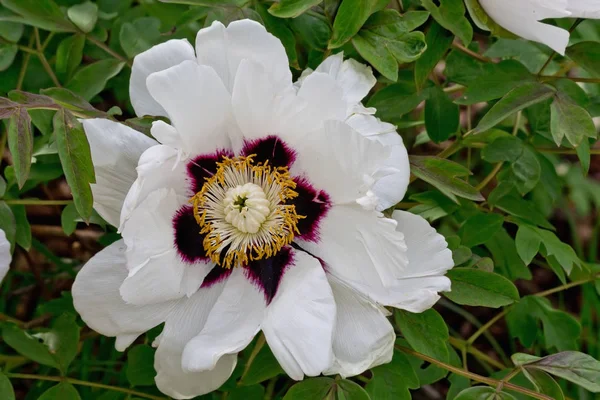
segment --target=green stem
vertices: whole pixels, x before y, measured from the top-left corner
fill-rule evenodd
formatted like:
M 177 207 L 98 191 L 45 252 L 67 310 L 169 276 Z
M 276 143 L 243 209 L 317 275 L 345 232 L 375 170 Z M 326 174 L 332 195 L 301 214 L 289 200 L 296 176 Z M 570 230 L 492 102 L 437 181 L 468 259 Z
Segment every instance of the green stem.
M 49 206 L 62 205 L 67 205 L 73 202 L 70 200 L 49 200 L 27 199 L 6 199 L 2 200 L 7 204 L 12 205 L 45 205 Z
M 91 36 L 87 35 L 86 34 L 86 39 L 112 56 L 118 60 L 124 62 L 128 66 L 131 68 L 133 64 L 132 61 L 117 53 L 104 43 Z
M 474 315 L 444 298 L 441 298 L 438 304 L 456 313 L 472 324 L 477 328 L 481 328 L 482 324 Z M 504 364 L 510 364 L 511 362 L 501 345 L 498 342 L 488 331 L 483 334 L 495 351 L 500 357 Z M 477 357 L 474 353 L 479 351 L 475 348 L 469 348 L 469 352 Z M 501 364 L 502 366 L 498 369 L 505 369 L 505 365 Z M 495 366 L 493 361 L 488 363 Z M 456 339 L 451 337 L 451 345 L 452 343 L 452 339 Z M 460 341 L 464 343 L 464 339 Z
M 552 294 L 559 292 L 594 281 L 600 278 L 600 274 L 596 274 L 589 278 L 571 282 L 551 289 L 534 294 L 534 296 L 539 297 L 546 297 Z M 507 314 L 511 310 L 512 306 L 507 307 L 491 319 L 467 339 L 467 344 L 472 345 L 477 338 L 486 331 L 493 325 Z
M 30 374 L 14 373 L 4 373 L 8 378 L 19 379 L 24 379 L 59 382 L 67 382 L 76 385 L 85 386 L 104 389 L 124 393 L 151 400 L 167 400 L 167 398 L 152 395 L 130 389 L 108 385 L 92 382 L 84 381 L 68 377 L 50 376 Z
M 540 78 L 542 82 L 547 81 L 562 79 L 568 79 L 574 82 L 591 83 L 600 83 L 600 78 L 593 78 L 573 77 L 565 76 L 563 77 L 559 76 L 555 76 L 541 75 Z
M 479 61 L 488 63 L 493 61 L 491 59 L 481 55 L 465 47 L 456 41 L 455 40 L 452 44 L 453 47 L 462 52 L 470 56 L 475 59 L 479 60 Z
M 496 388 L 496 393 L 497 393 L 501 392 L 504 386 L 513 378 L 521 372 L 521 368 L 516 368 L 508 374 L 501 380 L 499 385 Z
M 491 172 L 482 180 L 480 184 L 476 186 L 476 191 L 480 191 L 484 188 L 494 179 L 497 174 L 501 169 L 503 165 L 503 162 L 498 162 L 495 166 Z
M 36 28 L 34 28 L 34 32 L 36 41 L 36 47 L 37 49 L 36 54 L 40 60 L 44 68 L 50 77 L 56 87 L 62 87 L 60 83 L 44 54 L 42 45 L 40 41 L 39 30 Z
M 554 400 L 550 397 L 523 387 L 506 382 L 503 385 L 501 381 L 495 379 L 482 376 L 445 363 L 424 354 L 422 354 L 404 346 L 396 345 L 394 348 L 409 355 L 413 356 L 456 374 L 463 376 L 471 380 L 483 383 L 495 387 L 501 385 L 506 388 L 529 396 L 537 399 L 548 400 Z
M 539 78 L 545 69 L 550 63 L 556 55 L 557 53 L 553 50 L 551 54 L 548 58 L 537 74 Z M 569 30 L 569 33 L 572 33 L 577 26 L 584 20 L 582 19 L 577 19 L 574 23 Z
M 571 282 L 548 290 L 537 293 L 533 296 L 542 297 L 546 297 L 552 294 L 556 293 L 578 286 L 594 281 L 600 278 L 600 274 L 596 274 L 589 278 Z
M 499 361 L 492 358 L 486 354 L 474 347 L 467 345 L 466 341 L 454 337 L 450 337 L 449 342 L 452 346 L 456 348 L 462 352 L 463 350 L 472 355 L 480 361 L 483 361 L 500 370 L 506 369 L 506 365 Z

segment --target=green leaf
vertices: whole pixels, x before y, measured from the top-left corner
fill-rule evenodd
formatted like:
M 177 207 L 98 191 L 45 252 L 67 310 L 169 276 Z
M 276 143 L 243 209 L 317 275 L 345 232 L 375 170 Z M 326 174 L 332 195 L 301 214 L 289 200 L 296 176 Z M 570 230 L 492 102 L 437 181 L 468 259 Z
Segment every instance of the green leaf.
M 480 121 L 476 128 L 471 131 L 474 135 L 490 129 L 512 114 L 524 109 L 531 105 L 541 102 L 553 96 L 556 91 L 550 86 L 534 82 L 521 85 L 512 90 L 496 103 Z
M 422 101 L 426 99 L 426 91 L 417 92 L 417 90 L 411 76 L 405 76 L 401 75 L 397 83 L 388 86 L 376 92 L 371 98 L 368 103 L 368 107 L 375 107 L 377 110 L 377 116 L 386 121 L 394 123 L 399 120 L 405 114 L 415 109 Z
M 496 389 L 490 387 L 476 386 L 464 390 L 458 394 L 455 398 L 455 400 L 516 400 L 516 398 L 510 394 L 505 392 L 497 392 Z
M 473 35 L 473 29 L 470 23 L 465 16 L 465 8 L 462 0 L 440 0 L 440 4 L 439 8 L 432 0 L 421 0 L 422 5 L 427 9 L 438 23 L 446 29 L 450 31 L 459 38 L 463 42 L 464 46 L 468 46 L 471 43 Z
M 575 147 L 579 146 L 583 140 L 587 140 L 586 137 L 597 138 L 597 131 L 591 116 L 586 110 L 573 102 L 570 98 L 559 91 L 557 92 L 551 105 L 551 130 L 552 136 L 557 146 L 561 146 L 564 136 Z
M 478 213 L 469 217 L 460 228 L 458 232 L 461 238 L 461 243 L 466 246 L 470 247 L 487 242 L 502 226 L 504 219 L 501 215 L 492 213 Z
M 465 181 L 457 177 L 469 175 L 470 171 L 461 165 L 448 160 L 430 156 L 410 156 L 411 171 L 414 175 L 438 188 L 444 194 L 458 203 L 454 195 L 476 201 L 484 201 L 483 196 L 473 187 Z
M 566 49 L 566 55 L 592 75 L 596 77 L 600 77 L 600 51 L 597 41 L 582 41 Z
M 241 381 L 241 385 L 253 385 L 267 380 L 284 373 L 284 372 L 268 346 L 263 346 L 259 352 L 248 370 Z
M 473 58 L 458 50 L 452 50 L 445 59 L 445 65 L 444 74 L 449 81 L 468 86 L 479 77 L 485 74 L 489 77 L 485 71 L 487 64 Z
M 20 23 L 5 21 L 0 21 L 0 36 L 11 42 L 16 43 L 19 41 L 23 34 L 24 30 L 24 25 Z
M 321 3 L 321 0 L 281 0 L 280 2 L 274 3 L 268 10 L 269 13 L 276 17 L 281 18 L 294 18 L 298 16 L 306 11 L 312 7 L 317 5 Z
M 567 274 L 570 274 L 574 266 L 581 266 L 581 261 L 571 246 L 561 241 L 553 232 L 525 224 L 519 224 L 519 229 L 516 236 L 517 250 L 522 260 L 528 265 L 538 252 L 540 244 L 543 244 L 545 249 L 544 256 L 546 257 L 551 256 L 555 257 L 557 261 L 563 268 Z
M 13 63 L 18 52 L 18 46 L 15 44 L 0 44 L 0 72 L 8 69 Z
M 154 355 L 155 351 L 150 345 L 136 345 L 129 350 L 127 354 L 127 362 L 126 373 L 127 379 L 132 386 L 151 386 L 155 384 L 154 379 L 156 372 L 153 366 L 154 364 Z
M 430 26 L 425 38 L 427 48 L 420 58 L 416 61 L 414 69 L 414 77 L 417 88 L 422 89 L 430 74 L 438 63 L 444 56 L 450 47 L 454 37 L 450 32 L 444 29 L 437 23 L 433 22 Z
M 375 12 L 382 1 L 378 0 L 343 0 L 336 15 L 333 26 L 333 33 L 328 45 L 328 49 L 334 49 L 340 47 L 350 40 L 360 29 L 367 20 L 371 14 Z
M 69 80 L 77 68 L 81 63 L 83 55 L 83 50 L 85 43 L 85 36 L 78 34 L 76 35 L 70 36 L 63 40 L 61 42 L 58 47 L 56 55 L 56 71 L 58 76 L 64 81 Z
M 184 4 L 198 6 L 208 6 L 212 7 L 225 6 L 227 5 L 232 6 L 242 7 L 246 2 L 245 0 L 160 0 L 161 2 L 166 3 Z
M 327 49 L 327 44 L 331 34 L 331 28 L 325 18 L 318 15 L 308 14 L 303 14 L 289 21 L 290 25 L 293 31 L 297 33 L 299 40 L 305 42 L 308 48 L 309 48 L 323 52 Z
M 506 180 L 515 184 L 519 192 L 523 195 L 527 193 L 537 186 L 541 176 L 541 166 L 535 153 L 518 138 L 513 136 L 503 136 L 496 139 L 483 149 L 482 154 L 482 158 L 490 163 L 508 162 L 507 168 L 498 176 L 498 180 Z
M 68 8 L 67 13 L 70 20 L 80 29 L 84 32 L 87 33 L 91 32 L 94 28 L 96 24 L 98 17 L 98 6 L 94 3 L 88 1 L 83 3 L 74 5 Z
M 11 209 L 4 201 L 0 201 L 0 229 L 4 231 L 7 239 L 11 245 L 11 253 L 14 248 L 16 240 L 16 231 L 17 229 L 16 224 L 16 220 L 13 213 Z
M 33 136 L 31 128 L 31 119 L 25 107 L 19 107 L 10 118 L 8 130 L 8 144 L 13 160 L 13 164 L 15 171 L 18 185 L 21 189 L 28 178 L 31 166 L 31 162 L 33 147 Z
M 61 109 L 55 114 L 54 121 L 54 129 L 58 151 L 67 182 L 71 189 L 73 196 L 75 206 L 79 214 L 84 220 L 88 221 L 92 214 L 93 202 L 92 194 L 90 184 L 95 182 L 94 168 L 92 163 L 90 147 L 81 125 L 68 111 Z
M 412 313 L 402 310 L 396 310 L 395 314 L 395 320 L 403 335 L 413 349 L 419 352 L 430 356 L 440 361 L 447 362 L 449 358 L 449 354 L 446 343 L 449 339 L 448 327 L 438 312 L 433 309 L 430 309 L 420 314 Z
M 88 65 L 77 71 L 70 82 L 66 86 L 66 88 L 81 96 L 86 100 L 90 100 L 104 89 L 108 81 L 119 73 L 126 63 L 113 59 L 105 59 Z
M 19 105 L 19 104 L 10 100 L 9 99 L 0 97 L 0 119 L 10 118 L 14 113 L 18 111 Z
M 468 89 L 455 102 L 459 104 L 468 105 L 495 99 L 502 97 L 515 88 L 526 83 L 534 82 L 535 78 L 527 69 L 524 65 L 515 60 L 505 60 L 495 64 L 486 64 L 482 66 L 483 72 L 474 76 L 468 83 Z
M 529 370 L 534 369 L 538 369 L 559 377 L 563 378 L 580 386 L 592 392 L 596 393 L 600 393 L 600 362 L 589 355 L 575 351 L 565 351 L 541 358 L 523 354 L 516 354 L 512 356 L 514 361 Z M 527 360 L 524 364 L 522 360 Z
M 8 377 L 2 373 L 0 371 L 0 397 L 4 400 L 15 400 L 15 394 L 11 383 Z
M 284 20 L 272 16 L 263 4 L 257 4 L 256 9 L 263 21 L 267 30 L 280 39 L 286 51 L 290 64 L 295 68 L 300 69 L 296 48 L 296 39 L 292 31 Z M 282 3 L 274 3 L 278 5 Z
M 160 28 L 161 22 L 158 18 L 150 17 L 141 17 L 129 22 L 124 23 L 121 27 L 119 35 L 121 46 L 128 57 L 129 58 L 133 58 L 137 55 L 147 50 L 160 41 L 161 35 Z
M 519 299 L 519 294 L 517 289 L 512 282 L 500 275 L 480 270 L 468 268 L 456 268 L 447 272 L 447 277 L 451 279 L 452 283 L 452 290 L 443 294 L 457 304 L 473 306 L 479 306 L 496 308 L 508 305 L 513 303 Z
M 37 338 L 32 336 L 20 329 L 17 325 L 10 323 L 4 323 L 2 326 L 2 337 L 5 343 L 22 355 L 38 363 L 52 367 L 58 368 L 57 362 L 50 352 L 49 347 L 45 344 L 40 342 Z
M 42 89 L 41 93 L 49 97 L 57 104 L 69 110 L 72 110 L 84 113 L 90 117 L 106 117 L 106 114 L 96 109 L 87 101 L 80 96 L 64 88 L 49 88 L 47 89 Z
M 530 347 L 535 339 L 537 330 L 537 323 L 534 321 L 541 321 L 543 329 L 545 342 L 545 348 L 550 349 L 555 348 L 561 351 L 577 349 L 577 340 L 581 333 L 581 326 L 577 320 L 569 314 L 560 310 L 554 309 L 549 301 L 544 298 L 533 296 L 526 296 L 513 306 L 506 319 L 511 333 L 514 337 L 518 337 L 525 346 Z
M 524 199 L 521 195 L 514 190 L 514 186 L 512 183 L 503 181 L 492 192 L 488 198 L 489 203 L 507 213 L 544 228 L 551 230 L 555 228 L 546 220 L 545 216 L 541 213 L 536 205 L 529 201 Z
M 347 379 L 344 379 L 336 382 L 337 386 L 337 398 L 341 400 L 343 399 L 348 400 L 370 400 L 370 396 L 361 386 L 354 382 Z
M 283 398 L 283 400 L 295 400 L 318 399 L 323 399 L 329 392 L 335 383 L 334 379 L 323 377 L 311 378 L 294 384 L 288 391 Z
M 427 19 L 428 13 L 418 12 L 409 12 L 402 16 L 396 10 L 386 9 L 373 14 L 367 21 L 361 30 L 352 40 L 354 46 L 361 56 L 371 63 L 379 72 L 392 81 L 396 81 L 398 77 L 398 63 L 406 63 L 414 61 L 420 57 L 427 47 L 422 32 L 409 32 L 423 23 Z
M 536 230 L 532 227 L 525 225 L 521 225 L 517 233 L 515 240 L 518 254 L 526 265 L 530 264 L 539 251 L 539 247 L 542 242 L 540 235 L 538 235 Z
M 265 389 L 262 385 L 256 384 L 257 385 L 250 386 L 238 387 L 230 391 L 226 399 L 235 400 L 263 400 L 265 393 Z
M 32 240 L 31 228 L 27 216 L 25 206 L 21 205 L 13 205 L 10 206 L 14 216 L 16 224 L 15 242 L 19 245 L 26 250 L 29 250 L 31 246 Z
M 51 0 L 0 0 L 0 3 L 12 11 L 24 17 L 20 22 L 47 30 L 57 32 L 74 32 L 77 28 L 66 18 L 61 10 L 55 2 Z
M 373 400 L 411 400 L 410 389 L 417 389 L 419 386 L 419 380 L 411 364 L 406 356 L 399 351 L 395 351 L 391 362 L 371 369 L 373 377 L 364 388 Z
M 46 390 L 37 400 L 82 400 L 78 392 L 73 385 L 67 382 L 62 382 Z
M 76 229 L 77 224 L 77 220 L 80 216 L 75 207 L 74 203 L 70 203 L 62 210 L 61 217 L 61 226 L 64 232 L 69 237 Z
M 503 227 L 489 240 L 485 244 L 485 245 L 491 253 L 496 267 L 496 272 L 498 272 L 512 281 L 519 279 L 531 279 L 531 273 L 521 260 L 517 252 L 514 240 L 510 236 Z
M 436 143 L 440 143 L 450 138 L 459 128 L 459 106 L 454 103 L 442 89 L 436 86 L 430 90 L 428 98 L 425 103 L 425 123 L 428 135 Z
M 523 368 L 522 371 L 524 375 L 534 386 L 536 391 L 549 396 L 553 399 L 558 400 L 564 400 L 565 398 L 562 390 L 559 384 L 549 375 L 545 371 L 538 370 L 531 368 Z

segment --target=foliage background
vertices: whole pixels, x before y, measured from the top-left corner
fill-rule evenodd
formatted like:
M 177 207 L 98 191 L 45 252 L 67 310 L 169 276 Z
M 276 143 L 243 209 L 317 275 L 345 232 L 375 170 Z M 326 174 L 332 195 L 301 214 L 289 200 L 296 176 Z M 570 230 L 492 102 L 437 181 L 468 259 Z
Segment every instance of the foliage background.
M 343 50 L 346 56 L 372 65 L 380 81 L 365 103 L 378 109 L 378 117 L 397 125 L 411 155 L 413 182 L 404 201 L 396 206 L 424 216 L 447 237 L 457 267 L 449 273 L 454 288 L 431 310 L 419 315 L 396 311 L 392 317 L 399 335 L 393 362 L 352 378 L 312 378 L 296 384 L 285 376 L 261 338 L 243 352 L 233 377 L 217 392 L 201 399 L 344 399 L 348 400 L 425 399 L 593 399 L 600 390 L 600 268 L 598 257 L 600 190 L 600 149 L 595 146 L 597 134 L 592 118 L 600 116 L 600 21 L 562 19 L 553 22 L 573 32 L 565 58 L 542 45 L 515 38 L 488 19 L 475 0 L 396 0 L 283 0 L 277 4 L 256 0 L 95 0 L 0 0 L 0 152 L 2 159 L 0 186 L 0 224 L 14 248 L 13 265 L 1 288 L 0 399 L 116 400 L 165 398 L 153 385 L 152 342 L 162 327 L 150 331 L 124 353 L 116 352 L 113 339 L 102 337 L 84 326 L 73 308 L 70 287 L 79 267 L 102 247 L 120 238 L 93 210 L 89 184 L 94 178 L 87 141 L 77 118 L 111 117 L 148 134 L 151 120 L 135 118 L 127 96 L 133 56 L 171 38 L 187 38 L 193 43 L 197 31 L 215 20 L 226 22 L 244 18 L 257 19 L 284 43 L 295 77 L 306 67 L 315 68 L 327 55 Z

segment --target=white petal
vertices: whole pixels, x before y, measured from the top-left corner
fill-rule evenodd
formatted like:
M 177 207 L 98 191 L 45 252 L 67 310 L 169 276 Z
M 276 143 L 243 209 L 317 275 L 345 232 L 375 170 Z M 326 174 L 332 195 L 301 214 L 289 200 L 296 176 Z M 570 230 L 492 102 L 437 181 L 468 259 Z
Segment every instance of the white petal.
M 126 247 L 122 239 L 103 249 L 88 261 L 77 275 L 72 288 L 72 292 L 75 308 L 89 327 L 106 336 L 118 336 L 118 347 L 121 351 L 139 335 L 165 321 L 166 318 L 177 302 L 168 302 L 146 306 L 138 306 L 126 304 L 119 294 L 119 288 L 127 275 L 125 252 Z
M 12 260 L 12 257 L 10 249 L 10 244 L 7 239 L 4 231 L 0 229 L 0 282 L 2 282 L 8 271 Z
M 343 91 L 343 97 L 347 104 L 349 110 L 361 102 L 375 84 L 376 80 L 370 67 L 351 59 L 343 61 L 343 51 L 329 57 L 320 64 L 315 71 L 327 74 L 334 78 L 339 86 Z
M 239 65 L 243 59 L 251 60 L 261 65 L 268 73 L 278 90 L 292 86 L 288 59 L 284 48 L 279 39 L 268 33 L 264 27 L 257 22 L 246 19 L 230 23 L 227 28 L 221 23 L 216 21 L 209 27 L 199 31 L 196 40 L 196 49 L 198 62 L 213 68 L 221 78 L 227 88 L 231 91 L 234 85 Z
M 332 201 L 337 204 L 352 204 L 358 199 L 364 196 L 374 183 L 373 175 L 383 164 L 383 160 L 389 157 L 391 148 L 387 148 L 377 142 L 365 138 L 343 122 L 335 121 L 326 121 L 324 129 L 308 133 L 304 139 L 291 144 L 297 151 L 297 157 L 292 169 L 293 175 L 305 175 L 316 188 L 326 191 L 330 196 Z
M 320 238 L 319 243 L 299 242 L 300 246 L 326 262 L 328 272 L 348 284 L 369 295 L 375 290 L 382 292 L 384 287 L 390 287 L 399 279 L 403 277 L 408 262 L 404 235 L 396 230 L 396 221 L 382 217 L 380 213 L 363 210 L 358 205 L 348 206 L 333 206 L 321 221 L 319 234 Z
M 392 216 L 398 223 L 398 230 L 404 233 L 407 247 L 408 265 L 404 272 L 402 280 L 390 290 L 390 298 L 388 305 L 414 312 L 421 312 L 431 307 L 439 298 L 438 292 L 450 291 L 450 280 L 443 275 L 454 266 L 451 252 L 447 247 L 447 243 L 444 237 L 436 232 L 424 218 L 405 211 L 395 211 Z
M 568 11 L 572 12 L 571 13 L 571 17 L 576 18 L 587 18 L 600 19 L 600 2 L 597 0 L 569 0 Z
M 346 103 L 344 99 L 344 93 L 343 89 L 334 78 L 327 74 L 318 72 L 314 72 L 304 79 L 303 83 L 298 91 L 297 95 L 307 102 L 308 106 L 306 112 L 309 117 L 319 125 L 317 126 L 303 126 L 304 129 L 311 130 L 319 127 L 324 121 L 331 120 L 343 121 L 346 117 Z
M 195 61 L 184 61 L 183 63 L 160 72 L 155 72 L 148 77 L 146 82 L 149 92 L 159 104 L 163 106 L 179 136 L 183 147 L 181 150 L 189 154 L 200 154 L 212 152 L 217 149 L 230 148 L 230 141 L 228 135 L 232 120 L 230 96 L 219 77 L 212 68 L 198 65 Z
M 401 136 L 396 133 L 394 125 L 380 121 L 379 119 L 371 115 L 363 114 L 355 114 L 348 119 L 347 123 L 360 133 L 371 140 L 375 140 L 382 144 L 391 148 L 390 156 L 383 163 L 379 170 L 375 172 L 375 177 L 376 181 L 371 189 L 379 199 L 378 211 L 384 210 L 393 206 L 402 200 L 407 190 L 410 177 L 410 168 L 407 150 L 403 143 Z
M 396 337 L 393 327 L 387 319 L 381 309 L 358 292 L 348 287 L 330 275 L 329 280 L 335 299 L 337 310 L 336 326 L 334 333 L 333 348 L 335 359 L 333 366 L 325 374 L 339 374 L 343 377 L 358 375 L 368 369 L 391 361 L 393 353 L 393 348 Z
M 445 238 L 440 234 L 422 217 L 408 212 L 398 210 L 394 212 L 392 216 L 398 223 L 398 230 L 404 233 L 406 244 L 408 249 L 407 254 L 409 261 L 408 267 L 404 271 L 402 278 L 432 276 L 443 275 L 453 267 L 452 253 L 448 248 Z
M 543 19 L 550 18 L 557 18 L 569 16 L 570 12 L 567 9 L 568 0 L 505 0 L 501 1 L 493 0 L 480 0 L 480 4 L 491 18 L 502 27 L 523 38 L 539 42 L 545 44 L 563 56 L 569 40 L 569 32 L 563 29 L 550 25 L 538 22 Z
M 133 63 L 130 84 L 130 96 L 133 107 L 137 115 L 141 117 L 145 115 L 162 116 L 167 116 L 163 107 L 156 102 L 149 93 L 146 84 L 146 79 L 151 73 L 158 72 L 179 64 L 187 60 L 195 60 L 194 50 L 190 43 L 184 39 L 179 40 L 170 40 L 164 43 L 154 46 L 148 50 L 136 56 Z
M 167 395 L 177 399 L 186 399 L 205 394 L 217 389 L 228 379 L 236 365 L 237 355 L 226 355 L 221 357 L 214 370 L 199 372 L 189 372 L 182 369 L 182 357 L 183 349 L 189 341 L 200 333 L 224 288 L 224 282 L 218 282 L 207 288 L 202 288 L 191 297 L 180 300 L 165 322 L 164 328 L 161 334 L 157 339 L 158 347 L 155 357 L 154 366 L 157 372 L 155 380 L 158 388 Z
M 375 135 L 390 133 L 396 133 L 396 127 L 392 124 L 381 121 L 380 119 L 369 114 L 361 113 L 357 113 L 350 116 L 345 122 L 358 132 L 362 134 L 363 136 L 368 137 Z
M 332 338 L 336 315 L 336 307 L 332 292 L 320 262 L 313 257 L 301 251 L 294 252 L 293 264 L 285 271 L 276 295 L 267 310 L 262 329 L 268 344 L 282 367 L 292 379 L 301 380 L 304 375 L 311 376 L 318 375 L 331 366 L 333 360 L 332 345 Z
M 82 122 L 89 143 L 96 176 L 96 183 L 91 185 L 94 199 L 94 207 L 103 218 L 112 225 L 118 226 L 120 215 L 124 200 L 137 175 L 135 169 L 142 153 L 147 149 L 157 143 L 143 134 L 119 123 L 103 119 L 87 119 Z
M 137 178 L 133 183 L 124 201 L 121 213 L 119 226 L 122 231 L 124 223 L 129 219 L 131 214 L 148 195 L 154 191 L 160 189 L 172 189 L 178 196 L 188 197 L 194 195 L 189 192 L 186 172 L 185 163 L 179 162 L 179 155 L 177 151 L 171 147 L 162 145 L 156 145 L 145 151 L 140 157 L 136 170 L 137 174 Z
M 243 268 L 235 268 L 231 275 L 227 279 L 223 291 L 213 307 L 202 331 L 185 346 L 183 356 L 183 369 L 191 371 L 200 371 L 213 369 L 221 357 L 227 354 L 236 354 L 249 344 L 260 329 L 266 305 L 265 295 L 246 277 Z
M 248 60 L 243 60 L 240 64 L 232 94 L 232 103 L 236 121 L 246 139 L 256 139 L 268 135 L 293 135 L 300 132 L 303 119 L 307 119 L 303 114 L 307 106 L 307 102 L 297 97 L 295 92 L 291 87 L 284 90 L 278 90 L 271 77 L 267 73 L 265 68 L 258 63 Z M 241 141 L 234 143 L 234 149 L 239 150 L 242 144 Z
M 212 263 L 200 263 L 188 264 L 181 259 L 174 246 L 173 218 L 182 205 L 187 203 L 187 197 L 178 196 L 174 190 L 162 188 L 152 192 L 132 211 L 128 220 L 124 223 L 122 233 L 124 240 L 127 245 L 127 266 L 129 270 L 129 275 L 121 287 L 120 292 L 125 301 L 134 304 L 148 304 L 175 299 L 191 294 L 200 287 L 204 278 L 214 266 Z M 196 271 L 188 272 L 189 268 Z

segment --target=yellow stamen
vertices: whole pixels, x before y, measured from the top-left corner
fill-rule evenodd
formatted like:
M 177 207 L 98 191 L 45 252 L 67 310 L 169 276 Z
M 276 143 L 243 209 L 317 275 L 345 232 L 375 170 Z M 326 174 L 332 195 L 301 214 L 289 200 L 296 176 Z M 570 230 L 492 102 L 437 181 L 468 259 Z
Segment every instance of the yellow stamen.
M 231 158 L 224 156 L 222 161 L 217 163 L 217 171 L 190 200 L 193 205 L 193 214 L 200 228 L 200 234 L 205 235 L 203 245 L 207 255 L 213 262 L 225 268 L 237 267 L 252 261 L 270 257 L 292 242 L 295 233 L 299 233 L 297 226 L 299 220 L 306 217 L 297 215 L 294 205 L 286 204 L 286 202 L 298 196 L 296 185 L 286 167 L 273 167 L 266 162 L 254 164 L 254 155 Z M 245 183 L 253 183 L 261 187 L 271 202 L 271 212 L 256 234 L 252 234 L 240 231 L 222 218 L 221 206 L 222 194 L 230 188 Z

